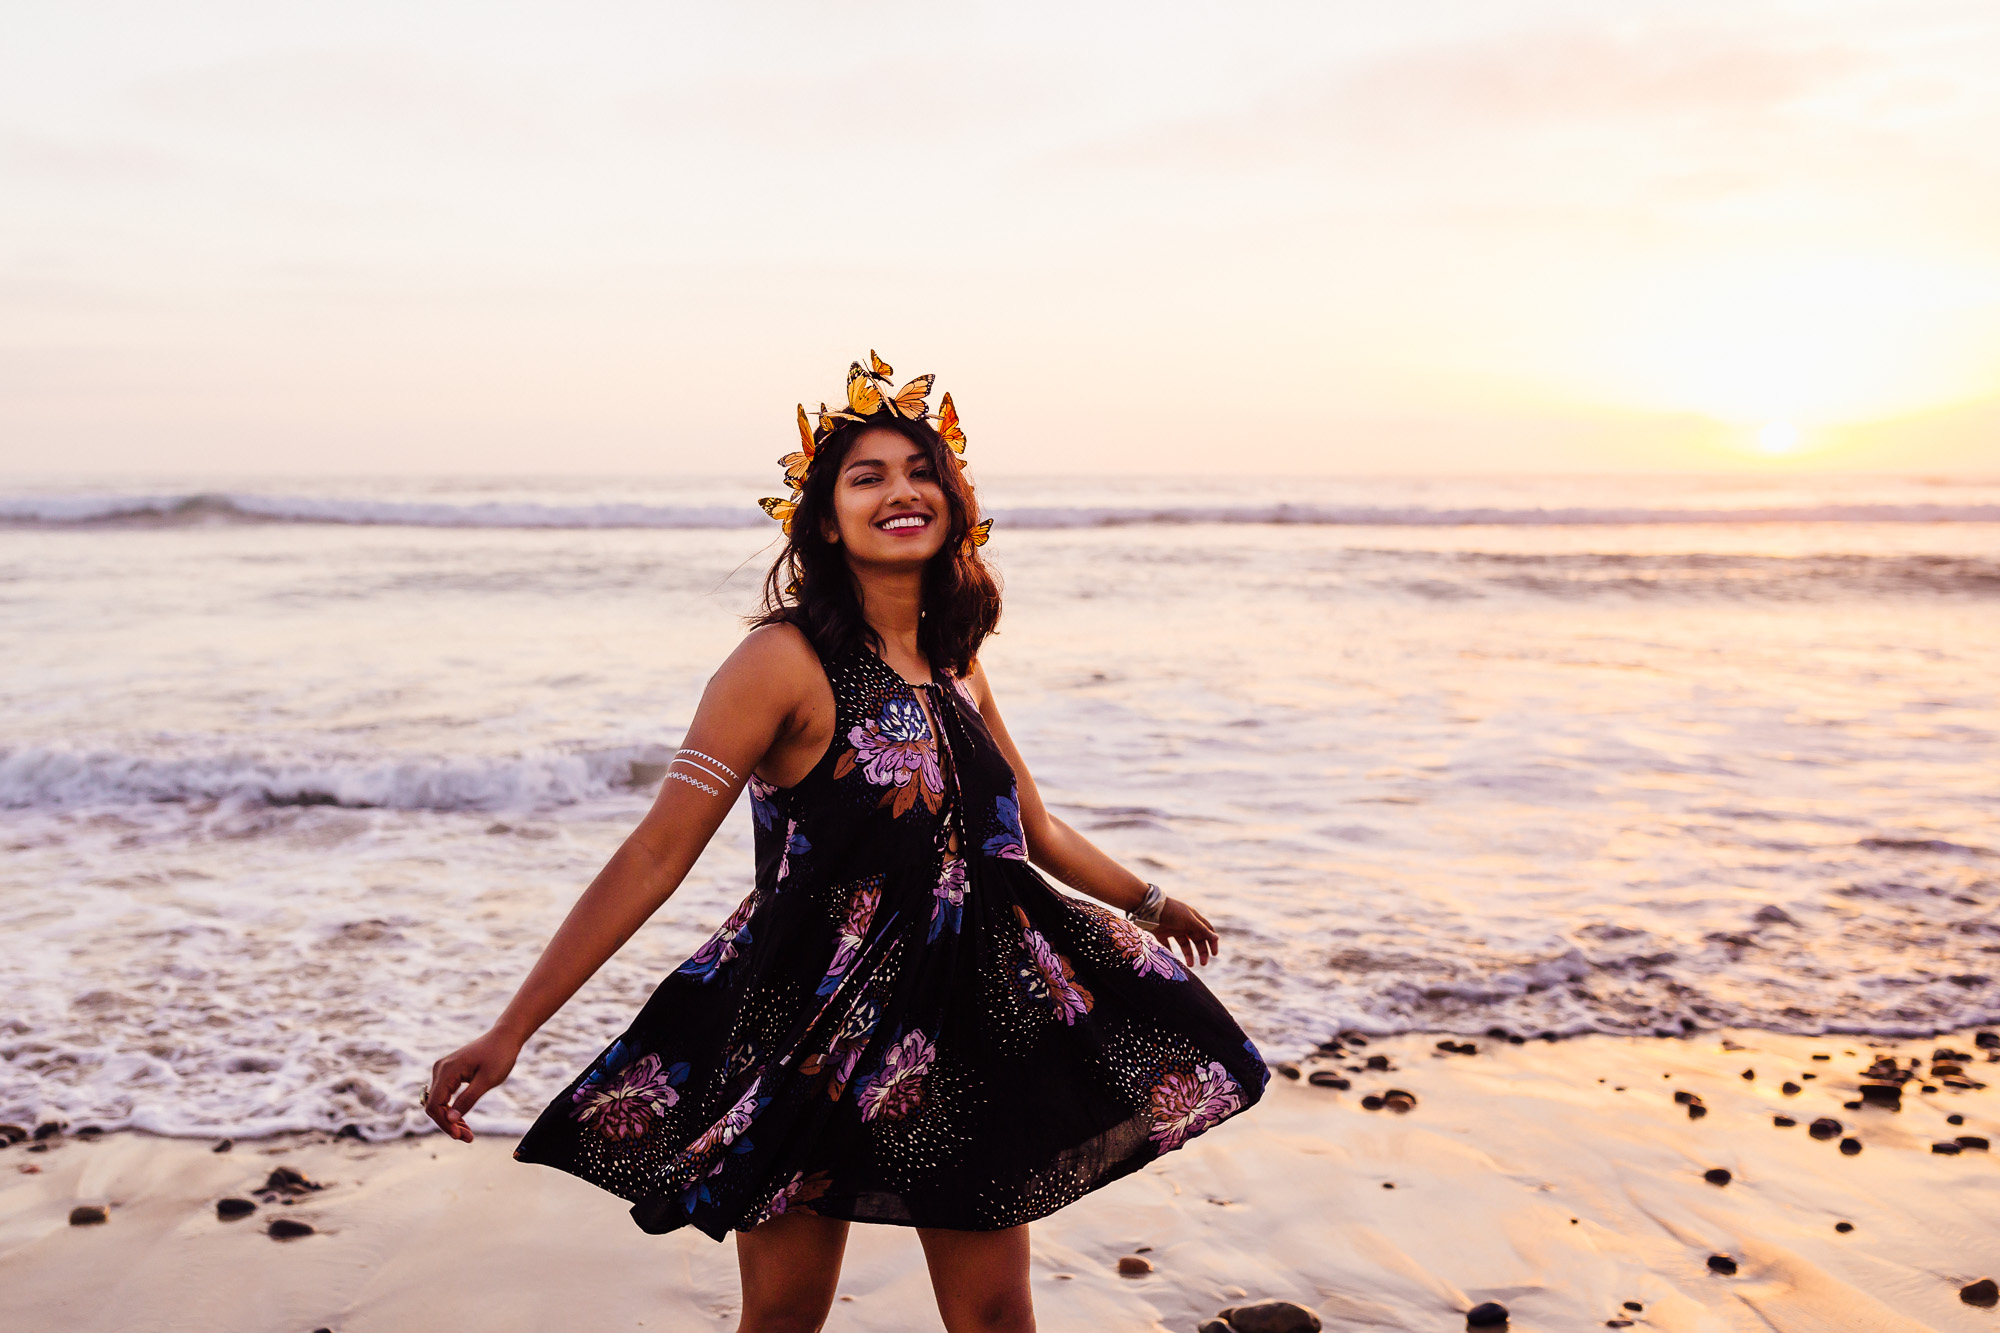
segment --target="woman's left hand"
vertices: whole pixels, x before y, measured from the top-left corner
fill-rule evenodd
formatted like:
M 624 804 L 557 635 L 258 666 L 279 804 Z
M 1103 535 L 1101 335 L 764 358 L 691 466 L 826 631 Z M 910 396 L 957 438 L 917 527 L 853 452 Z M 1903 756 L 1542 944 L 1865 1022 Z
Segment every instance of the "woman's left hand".
M 1153 934 L 1165 944 L 1178 946 L 1190 965 L 1196 964 L 1205 965 L 1220 949 L 1219 935 L 1205 917 L 1191 905 L 1169 896 L 1163 905 L 1160 924 L 1151 929 Z

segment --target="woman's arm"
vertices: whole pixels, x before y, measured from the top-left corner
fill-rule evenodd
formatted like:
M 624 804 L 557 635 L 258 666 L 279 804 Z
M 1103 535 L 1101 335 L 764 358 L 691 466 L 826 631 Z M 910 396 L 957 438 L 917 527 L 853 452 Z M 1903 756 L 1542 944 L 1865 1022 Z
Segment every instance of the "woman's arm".
M 1137 907 L 1145 895 L 1146 882 L 1111 858 L 1077 831 L 1048 812 L 1031 775 L 1004 725 L 982 666 L 976 661 L 968 680 L 977 706 L 998 746 L 1015 772 L 1023 831 L 1031 860 L 1059 881 L 1125 912 Z M 1205 963 L 1220 950 L 1219 935 L 1201 913 L 1188 904 L 1169 897 L 1154 933 L 1162 940 L 1177 944 L 1190 963 Z
M 672 895 L 707 844 L 754 769 L 770 760 L 775 770 L 832 725 L 814 691 L 827 689 L 810 648 L 794 629 L 779 627 L 752 632 L 710 680 L 677 757 L 648 813 L 580 896 L 491 1030 L 435 1065 L 424 1109 L 453 1138 L 472 1141 L 462 1116 L 488 1091 L 506 1078 L 522 1046 Z

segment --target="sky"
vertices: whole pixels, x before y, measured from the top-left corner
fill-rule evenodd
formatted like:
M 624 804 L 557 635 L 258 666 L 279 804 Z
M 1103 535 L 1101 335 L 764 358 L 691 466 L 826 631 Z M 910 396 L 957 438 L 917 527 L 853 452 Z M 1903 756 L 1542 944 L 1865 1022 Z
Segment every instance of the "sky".
M 1987 0 L 1426 0 L 1208 4 L 601 3 L 127 3 L 9 0 L 0 88 L 0 470 L 22 474 L 746 472 L 792 446 L 794 402 L 831 400 L 868 350 L 951 391 L 985 472 L 1466 473 L 1844 468 L 2000 474 L 2000 7 Z

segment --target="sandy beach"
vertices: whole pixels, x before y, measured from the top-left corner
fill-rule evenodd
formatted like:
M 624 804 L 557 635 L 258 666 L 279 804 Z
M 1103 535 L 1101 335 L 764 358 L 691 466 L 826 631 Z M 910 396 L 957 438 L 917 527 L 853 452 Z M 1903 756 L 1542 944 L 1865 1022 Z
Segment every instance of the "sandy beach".
M 1260 1108 L 1033 1226 L 1033 1265 L 1039 1326 L 1051 1330 L 1193 1330 L 1222 1309 L 1261 1299 L 1286 1299 L 1316 1311 L 1328 1329 L 1450 1329 L 1481 1302 L 1500 1302 L 1522 1332 L 1607 1326 L 1668 1330 L 1987 1330 L 2000 1314 L 1964 1301 L 1961 1289 L 2000 1270 L 2000 1160 L 1976 1146 L 1941 1154 L 1933 1145 L 2000 1137 L 2000 1105 L 1991 1089 L 1944 1085 L 1931 1058 L 1941 1049 L 1973 1056 L 1959 1082 L 1983 1083 L 2000 1058 L 1971 1032 L 1922 1041 L 1813 1039 L 1743 1031 L 1678 1039 L 1469 1040 L 1477 1054 L 1441 1053 L 1426 1035 L 1380 1039 L 1304 1063 L 1299 1080 L 1278 1076 Z M 617 1199 L 556 1171 L 514 1163 L 508 1136 L 460 1146 L 434 1135 L 376 1144 L 309 1134 L 240 1143 L 220 1154 L 207 1142 L 120 1132 L 86 1139 L 57 1134 L 0 1151 L 0 1327 L 24 1330 L 396 1331 L 417 1329 L 732 1328 L 738 1290 L 732 1250 L 688 1229 L 659 1238 L 638 1231 Z M 914 1330 L 938 1327 L 917 1239 L 900 1227 L 854 1226 L 830 1329 Z M 1883 1057 L 1921 1065 L 1897 1108 L 1850 1107 L 1865 1069 Z M 220 1198 L 252 1198 L 281 1165 L 324 1187 L 227 1222 L 216 1216 Z M 1415 1095 L 1406 1113 L 1363 1105 L 1394 1088 Z M 283 1241 L 267 1234 L 274 1219 L 305 1221 L 314 1233 Z M 72 1225 L 72 1208 L 106 1205 L 105 1223 Z M 1118 1260 L 1136 1253 L 1154 1270 L 1124 1277 Z M 1348 1079 L 1348 1090 L 1311 1084 L 1312 1072 Z M 1812 1137 L 1818 1118 L 1839 1120 L 1837 1135 Z

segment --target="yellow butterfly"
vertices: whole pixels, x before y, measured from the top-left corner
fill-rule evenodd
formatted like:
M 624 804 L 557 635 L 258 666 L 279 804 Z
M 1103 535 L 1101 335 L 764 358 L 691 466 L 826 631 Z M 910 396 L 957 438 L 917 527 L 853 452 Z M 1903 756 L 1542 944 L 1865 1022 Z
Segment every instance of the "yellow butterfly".
M 820 418 L 818 430 L 821 435 L 831 434 L 839 422 L 859 422 L 862 418 L 850 412 L 829 409 L 822 401 L 818 414 Z
M 802 442 L 800 449 L 783 457 L 779 460 L 784 467 L 787 481 L 796 490 L 802 487 L 805 474 L 810 465 L 816 449 L 814 433 L 802 404 L 799 404 L 797 415 L 797 422 Z
M 847 381 L 847 395 L 850 410 L 859 417 L 871 416 L 881 408 L 883 399 L 869 371 L 858 362 L 851 363 Z
M 987 519 L 970 528 L 965 539 L 964 548 L 967 553 L 987 543 L 992 525 L 992 519 Z
M 763 497 L 758 502 L 770 518 L 780 521 L 785 536 L 791 536 L 794 517 L 798 507 L 797 498 Z
M 964 453 L 967 441 L 949 391 L 942 398 L 939 416 L 938 432 L 955 454 L 960 455 Z
M 874 350 L 870 348 L 870 364 L 872 374 L 879 379 L 886 380 L 893 375 L 893 369 L 878 356 Z
M 907 383 L 888 400 L 892 408 L 906 419 L 919 420 L 928 415 L 926 400 L 934 380 L 934 375 L 926 374 L 914 378 Z

